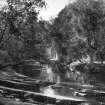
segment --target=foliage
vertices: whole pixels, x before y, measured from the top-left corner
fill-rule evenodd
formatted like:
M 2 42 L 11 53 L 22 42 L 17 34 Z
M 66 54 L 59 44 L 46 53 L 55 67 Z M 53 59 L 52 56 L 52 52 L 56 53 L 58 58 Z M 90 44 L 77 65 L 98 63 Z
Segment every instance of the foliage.
M 46 6 L 46 3 L 42 0 L 22 0 L 24 1 L 18 0 L 7 0 L 8 5 L 1 10 L 0 13 L 0 32 L 1 32 L 0 37 L 0 43 L 1 49 L 2 49 L 6 50 L 11 57 L 13 61 L 17 61 L 16 62 L 20 60 L 35 57 L 35 58 L 41 56 L 42 53 L 43 54 L 46 43 L 45 36 L 46 35 L 48 31 L 46 31 L 45 24 L 47 24 L 48 23 L 43 22 L 44 24 L 43 24 L 40 22 L 39 22 L 37 17 L 40 10 L 42 8 Z
M 91 59 L 91 61 L 94 59 L 99 59 L 103 60 L 104 59 L 105 41 L 104 29 L 105 17 L 105 5 L 104 1 L 100 0 L 94 1 L 96 0 L 77 0 L 77 1 L 67 6 L 60 12 L 58 16 L 55 20 L 53 24 L 53 28 L 52 35 L 55 39 L 59 46 L 62 50 L 62 55 L 65 55 L 73 59 L 80 59 L 85 56 L 89 55 Z
M 42 0 L 12 0 L 8 0 L 8 5 L 1 10 L 0 13 L 0 50 L 5 50 L 10 57 L 11 57 L 12 61 L 17 63 L 18 62 L 22 60 L 31 59 L 39 60 L 43 59 L 42 62 L 44 61 L 52 66 L 53 73 L 58 74 L 62 77 L 62 76 L 66 75 L 65 76 L 69 75 L 69 67 L 68 65 L 72 62 L 78 59 L 81 63 L 82 62 L 82 58 L 87 57 L 87 54 L 91 59 L 91 64 L 94 60 L 98 60 L 103 61 L 105 58 L 105 37 L 104 33 L 105 29 L 104 30 L 105 16 L 105 3 L 101 0 L 78 0 L 75 2 L 65 7 L 59 14 L 57 18 L 50 23 L 42 20 L 38 21 L 38 15 L 41 9 L 46 6 L 46 3 Z M 46 53 L 46 49 L 51 47 L 52 53 L 54 49 L 55 50 L 57 51 L 59 58 L 58 56 L 59 59 L 51 61 L 47 58 Z

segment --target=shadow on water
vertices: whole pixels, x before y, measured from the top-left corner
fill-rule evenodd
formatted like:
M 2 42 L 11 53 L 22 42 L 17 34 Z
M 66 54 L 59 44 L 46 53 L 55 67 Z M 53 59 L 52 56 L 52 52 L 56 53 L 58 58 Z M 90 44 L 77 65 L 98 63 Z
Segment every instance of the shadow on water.
M 35 79 L 38 79 L 51 82 L 56 82 L 56 85 L 45 86 L 40 88 L 40 93 L 42 93 L 48 96 L 54 97 L 58 97 L 62 99 L 66 97 L 66 98 L 70 98 L 74 100 L 86 100 L 87 104 L 82 104 L 85 105 L 105 105 L 105 104 L 101 104 L 101 102 L 105 103 L 105 91 L 101 89 L 103 88 L 101 87 L 97 87 L 96 85 L 96 81 L 99 80 L 99 83 L 104 82 L 105 79 L 103 74 L 101 75 L 100 76 L 98 72 L 97 74 L 88 75 L 78 72 L 72 72 L 67 70 L 66 72 L 61 72 L 53 70 L 54 69 L 52 66 L 48 65 L 43 65 L 43 67 L 25 66 L 24 70 L 21 72 L 24 74 Z M 89 83 L 86 81 L 91 81 L 90 83 L 94 85 L 95 88 L 94 88 L 90 85 L 84 83 Z M 95 80 L 96 80 L 95 83 L 93 83 L 91 82 Z M 102 86 L 102 84 L 98 84 L 98 85 Z M 62 84 L 63 81 L 63 86 Z M 74 104 L 77 105 L 79 104 Z M 65 86 L 64 84 L 65 82 Z M 85 86 L 82 86 L 83 85 Z M 93 104 L 94 103 L 96 104 Z
M 67 79 L 73 78 L 73 75 L 75 75 L 74 80 L 79 78 L 77 78 L 78 76 L 81 77 L 81 74 L 79 73 L 73 73 L 73 72 L 68 75 L 69 72 L 61 75 L 58 74 L 60 73 L 56 73 L 52 71 L 54 70 L 50 67 L 51 66 L 45 65 L 45 69 L 44 67 L 43 70 L 37 73 L 34 69 L 35 72 L 34 73 L 36 72 L 36 74 L 33 74 L 35 79 L 38 79 L 39 78 L 44 81 L 56 82 L 55 86 L 50 84 L 45 86 L 46 85 L 42 85 L 38 87 L 39 92 L 38 90 L 32 92 L 34 92 L 41 93 L 45 95 L 46 96 L 53 98 L 58 98 L 60 100 L 69 100 L 67 99 L 74 101 L 74 102 L 81 101 L 86 103 L 82 104 L 72 104 L 75 105 L 105 105 L 105 104 L 103 104 L 99 103 L 102 102 L 104 103 L 105 97 L 105 91 L 101 89 L 103 88 L 101 87 L 97 87 L 94 85 L 85 84 L 84 82 L 80 82 L 77 80 L 76 81 L 70 80 L 67 81 Z M 17 85 L 18 85 L 20 89 L 24 88 L 28 90 L 32 88 L 31 86 L 32 84 L 30 86 L 22 87 L 24 86 L 18 82 L 14 82 L 19 84 L 14 86 L 16 87 L 17 89 Z M 31 81 L 25 80 L 27 81 L 26 83 L 34 82 L 35 84 L 35 81 L 29 80 Z M 60 105 L 65 105 L 63 104 L 57 104 Z M 13 86 L 13 85 L 10 87 L 11 89 Z M 65 104 L 68 105 L 70 104 Z M 33 73 L 32 71 L 31 73 Z M 13 82 L 12 84 L 14 84 Z M 70 105 L 72 105 L 71 103 Z M 4 81 L 3 82 L 4 84 Z M 25 86 L 25 83 L 24 85 Z M 30 88 L 27 88 L 28 87 Z
M 53 96 L 54 97 L 59 96 L 59 97 L 61 96 L 71 98 L 74 100 L 79 100 L 84 101 L 82 100 L 87 100 L 85 104 L 80 104 L 83 105 L 105 105 L 105 89 L 103 84 L 104 82 L 104 75 L 103 78 L 101 76 L 104 74 L 100 75 L 102 74 L 89 75 L 91 76 L 84 74 L 82 74 L 78 72 L 68 72 L 64 74 L 63 75 L 63 76 L 53 72 L 51 67 L 50 69 L 47 70 L 51 70 L 46 72 L 46 77 L 48 80 L 53 82 L 54 81 L 58 84 L 49 86 L 45 87 L 42 87 L 41 89 L 41 93 Z M 94 77 L 96 82 L 92 83 L 89 81 L 94 81 Z M 88 84 L 91 83 L 92 85 Z M 62 84 L 63 82 L 63 86 Z M 75 105 L 77 105 L 76 103 Z M 54 80 L 55 79 L 57 80 Z M 67 85 L 64 85 L 65 84 Z

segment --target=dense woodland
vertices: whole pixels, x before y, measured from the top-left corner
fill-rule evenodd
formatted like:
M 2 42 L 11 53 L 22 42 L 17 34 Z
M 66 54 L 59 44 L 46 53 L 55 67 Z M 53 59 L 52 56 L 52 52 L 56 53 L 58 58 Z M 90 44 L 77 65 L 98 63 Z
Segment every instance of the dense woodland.
M 93 69 L 94 63 L 96 61 L 101 62 L 99 66 L 102 64 L 105 58 L 105 45 L 104 47 L 105 38 L 104 31 L 105 31 L 104 27 L 105 19 L 105 4 L 103 0 L 96 0 L 98 1 L 90 0 L 78 0 L 75 2 L 71 4 L 69 4 L 62 10 L 61 11 L 56 18 L 49 21 L 40 20 L 38 19 L 38 15 L 41 9 L 46 8 L 47 3 L 46 5 L 45 1 L 39 0 L 28 0 L 30 1 L 25 0 L 21 1 L 22 0 L 18 0 L 10 1 L 12 0 L 7 0 L 8 4 L 8 5 L 2 8 L 0 12 L 0 46 L 1 68 L 14 64 L 15 66 L 21 63 L 25 60 L 28 60 L 33 59 L 45 64 L 51 64 L 52 66 L 56 66 L 59 70 L 65 65 L 64 69 L 65 68 L 73 62 L 77 61 L 81 62 L 82 66 L 86 65 L 89 70 L 91 65 Z M 52 48 L 51 53 L 57 52 L 58 59 L 55 61 L 50 61 L 49 56 L 46 52 L 48 48 Z M 90 59 L 88 60 L 89 64 L 88 64 L 82 60 L 86 58 Z
M 78 0 L 65 6 L 65 8 L 61 10 L 57 17 L 47 21 L 38 18 L 39 13 L 42 9 L 46 8 L 47 4 L 44 0 L 7 0 L 8 5 L 4 6 L 0 11 L 0 71 L 15 72 L 31 77 L 30 78 L 36 77 L 30 69 L 26 71 L 27 65 L 25 70 L 21 68 L 26 65 L 28 60 L 28 63 L 32 61 L 36 62 L 42 66 L 48 65 L 46 66 L 51 69 L 50 73 L 46 74 L 45 72 L 42 72 L 43 76 L 39 76 L 38 79 L 45 80 L 49 80 L 46 82 L 62 82 L 69 81 L 67 82 L 73 81 L 71 82 L 85 83 L 94 85 L 96 82 L 101 83 L 101 86 L 105 85 L 104 81 L 105 69 L 104 71 L 105 65 L 105 0 Z M 5 78 L 8 80 L 9 77 L 4 77 L 0 73 L 0 78 Z M 103 103 L 99 105 L 104 105 Z M 18 86 L 21 87 L 21 85 Z

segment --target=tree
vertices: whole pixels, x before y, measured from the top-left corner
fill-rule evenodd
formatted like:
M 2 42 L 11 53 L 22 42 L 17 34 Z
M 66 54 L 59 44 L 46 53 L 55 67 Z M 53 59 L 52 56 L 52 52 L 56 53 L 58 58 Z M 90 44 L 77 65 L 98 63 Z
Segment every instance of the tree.
M 60 12 L 58 16 L 55 20 L 53 24 L 53 28 L 52 35 L 55 39 L 59 46 L 59 48 L 63 50 L 62 55 L 66 55 L 65 54 L 69 57 L 73 59 L 80 59 L 85 56 L 89 55 L 91 60 L 90 59 L 91 63 L 98 58 L 98 59 L 100 58 L 102 62 L 104 58 L 104 57 L 105 43 L 105 37 L 104 33 L 105 31 L 104 27 L 105 19 L 105 2 L 102 0 L 77 0 L 77 1 L 67 6 Z
M 7 0 L 8 5 L 5 8 L 4 6 L 0 12 L 0 44 L 0 48 L 8 52 L 8 53 L 11 57 L 13 61 L 18 62 L 21 60 L 25 59 L 29 59 L 31 57 L 37 56 L 38 54 L 40 55 L 41 48 L 38 49 L 38 45 L 39 46 L 43 45 L 44 41 L 42 42 L 43 39 L 42 39 L 46 33 L 45 34 L 45 29 L 43 29 L 41 25 L 38 21 L 38 19 L 37 17 L 39 13 L 40 9 L 41 9 L 46 6 L 46 5 L 45 1 L 41 0 L 17 0 Z M 27 53 L 31 51 L 33 53 Z M 33 54 L 35 55 L 32 55 Z

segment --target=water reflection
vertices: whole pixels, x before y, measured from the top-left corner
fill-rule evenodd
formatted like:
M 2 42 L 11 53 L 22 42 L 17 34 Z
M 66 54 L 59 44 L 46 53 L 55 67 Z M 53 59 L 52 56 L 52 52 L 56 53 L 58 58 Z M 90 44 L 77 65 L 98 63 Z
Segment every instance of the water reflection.
M 51 88 L 47 87 L 48 88 L 42 88 L 41 92 L 45 94 L 45 95 L 54 96 L 55 95 L 55 91 Z
M 67 102 L 67 100 L 76 103 L 74 104 L 72 102 L 72 105 L 100 105 L 101 104 L 96 104 L 98 103 L 94 100 L 88 100 L 88 99 L 84 97 L 76 96 L 75 92 L 76 93 L 77 92 L 76 89 L 68 87 L 64 87 L 57 85 L 55 88 L 55 85 L 50 86 L 46 87 L 45 87 L 41 89 L 41 93 L 42 93 L 47 96 L 50 97 L 55 98 L 59 100 L 66 100 Z
M 49 65 L 45 65 L 43 66 L 44 68 L 41 73 L 40 76 L 41 78 L 47 81 L 54 82 L 55 82 L 59 83 L 60 81 L 60 75 L 57 73 L 53 72 L 53 68 Z
M 48 86 L 46 87 L 42 87 L 40 91 L 42 93 L 46 95 L 47 96 L 49 96 L 55 98 L 68 100 L 79 101 L 86 102 L 78 105 L 80 105 L 105 105 L 104 101 L 103 99 L 105 99 L 105 98 L 103 98 L 100 96 L 100 91 L 96 92 L 97 91 L 93 90 L 93 87 L 87 87 L 89 86 L 85 87 L 81 87 L 79 86 L 81 89 L 78 89 L 78 86 L 76 87 L 75 85 L 74 88 L 71 86 L 64 86 L 59 84 L 55 84 L 55 85 Z M 104 103 L 104 104 L 100 104 L 100 103 Z M 79 104 L 75 104 L 77 105 Z
M 56 95 L 68 97 L 72 96 L 76 96 L 75 92 L 76 93 L 77 92 L 76 89 L 68 87 L 65 87 L 57 85 L 52 85 L 47 87 L 41 88 L 41 92 L 46 95 L 52 96 Z

